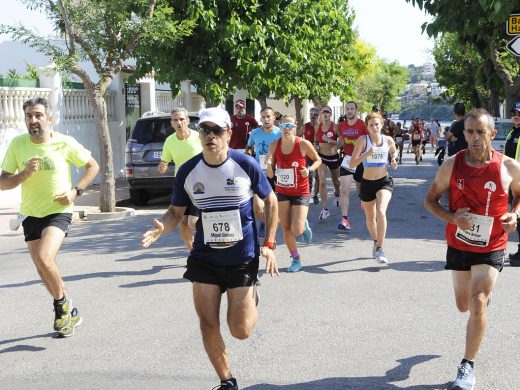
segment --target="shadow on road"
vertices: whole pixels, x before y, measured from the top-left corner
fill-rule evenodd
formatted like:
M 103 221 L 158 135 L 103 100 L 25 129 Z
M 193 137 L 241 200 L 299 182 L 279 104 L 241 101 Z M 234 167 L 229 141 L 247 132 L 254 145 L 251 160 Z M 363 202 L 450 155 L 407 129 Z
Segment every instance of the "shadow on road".
M 13 346 L 0 350 L 0 354 L 12 352 L 37 352 L 45 350 L 47 348 L 34 346 L 24 344 L 21 344 Z M 53 333 L 48 333 L 31 336 L 17 338 L 13 339 L 1 340 L 0 345 L 2 345 L 21 342 L 24 341 L 38 339 L 51 338 L 56 336 L 56 332 L 51 332 Z
M 185 268 L 184 265 L 165 265 L 163 266 L 153 266 L 149 269 L 145 269 L 140 271 L 119 271 L 97 272 L 85 274 L 66 276 L 62 279 L 66 282 L 100 278 L 103 279 L 124 276 L 138 276 L 155 275 L 166 269 Z M 8 288 L 21 287 L 38 284 L 42 284 L 41 280 L 32 280 L 30 281 L 1 285 L 0 288 Z M 141 283 L 158 284 L 158 281 L 152 281 L 148 282 L 143 282 Z M 170 281 L 170 283 L 178 283 L 184 280 L 180 279 L 178 280 Z M 120 287 L 128 287 L 124 285 Z
M 319 379 L 314 381 L 308 382 L 285 385 L 263 384 L 258 384 L 244 388 L 244 390 L 269 390 L 273 389 L 286 390 L 313 390 L 317 389 L 338 390 L 348 390 L 346 389 L 359 390 L 376 389 L 380 390 L 387 389 L 429 390 L 446 389 L 448 384 L 428 385 L 418 385 L 407 387 L 403 387 L 395 385 L 391 382 L 399 382 L 409 379 L 411 370 L 415 366 L 440 357 L 439 355 L 419 355 L 408 358 L 397 360 L 398 366 L 387 371 L 385 376 L 361 377 L 339 377 Z
M 361 257 L 361 258 L 328 262 L 317 265 L 303 265 L 303 266 L 300 272 L 304 272 L 316 274 L 331 274 L 355 272 L 379 272 L 389 270 L 408 272 L 438 272 L 444 270 L 445 261 L 410 261 L 391 263 L 384 265 L 371 265 L 366 267 L 349 269 L 327 269 L 327 267 L 332 267 L 343 264 L 361 260 L 366 260 L 370 262 L 370 264 L 374 264 L 374 260 Z M 287 268 L 279 268 L 279 272 L 287 272 Z

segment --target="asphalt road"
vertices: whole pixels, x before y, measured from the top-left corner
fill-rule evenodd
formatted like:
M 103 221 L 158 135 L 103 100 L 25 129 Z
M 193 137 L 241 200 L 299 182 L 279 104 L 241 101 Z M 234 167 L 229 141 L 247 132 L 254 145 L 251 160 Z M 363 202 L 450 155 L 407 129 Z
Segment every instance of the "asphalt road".
M 310 206 L 310 220 L 315 233 L 312 245 L 300 245 L 304 268 L 297 274 L 282 273 L 279 278 L 261 277 L 259 320 L 251 338 L 245 341 L 232 340 L 225 325 L 225 298 L 221 319 L 234 373 L 242 389 L 256 390 L 275 389 L 299 390 L 322 389 L 444 389 L 453 378 L 464 350 L 464 338 L 467 315 L 456 311 L 449 272 L 444 270 L 444 225 L 421 207 L 424 194 L 438 166 L 429 152 L 421 166 L 415 166 L 410 154 L 405 154 L 404 164 L 393 174 L 396 186 L 388 213 L 389 224 L 385 252 L 390 261 L 389 265 L 378 265 L 371 258 L 371 243 L 357 196 L 352 195 L 350 217 L 353 229 L 348 233 L 337 231 L 340 211 L 333 207 L 331 219 L 318 223 L 319 206 Z M 139 248 L 140 235 L 151 225 L 151 218 L 162 214 L 167 204 L 163 201 L 145 209 L 125 220 L 74 224 L 59 256 L 59 263 L 68 291 L 85 320 L 73 338 L 55 339 L 52 332 L 52 302 L 38 278 L 21 236 L 0 236 L 0 293 L 3 317 L 0 323 L 0 389 L 210 389 L 219 383 L 204 352 L 192 302 L 190 284 L 182 278 L 187 254 L 176 232 L 164 237 L 150 249 Z M 489 327 L 477 363 L 477 389 L 519 390 L 518 355 L 520 342 L 519 269 L 506 266 L 500 276 L 489 311 Z M 289 253 L 283 244 L 276 252 L 283 272 L 289 264 Z M 509 249 L 516 250 L 517 236 L 512 234 Z

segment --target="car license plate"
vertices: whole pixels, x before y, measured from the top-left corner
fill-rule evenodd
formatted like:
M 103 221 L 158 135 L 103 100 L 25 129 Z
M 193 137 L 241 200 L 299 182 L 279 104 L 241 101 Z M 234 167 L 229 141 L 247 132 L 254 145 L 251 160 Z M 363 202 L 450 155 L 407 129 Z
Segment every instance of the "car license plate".
M 152 157 L 155 159 L 160 159 L 162 155 L 162 151 L 155 151 L 152 153 Z

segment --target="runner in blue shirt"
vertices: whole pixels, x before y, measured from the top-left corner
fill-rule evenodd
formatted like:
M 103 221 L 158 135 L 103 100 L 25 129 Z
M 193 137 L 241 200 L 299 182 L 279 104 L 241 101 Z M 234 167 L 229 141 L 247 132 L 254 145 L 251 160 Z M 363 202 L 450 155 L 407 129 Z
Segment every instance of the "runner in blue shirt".
M 259 166 L 253 158 L 228 148 L 231 131 L 229 113 L 219 108 L 207 108 L 200 113 L 199 132 L 204 152 L 189 160 L 180 167 L 174 183 L 171 205 L 160 220 L 154 219 L 154 228 L 143 234 L 142 247 L 147 248 L 162 235 L 175 229 L 181 220 L 190 202 L 200 210 L 201 216 L 197 222 L 193 248 L 188 258 L 186 271 L 184 277 L 193 282 L 193 296 L 205 348 L 211 362 L 221 381 L 221 389 L 237 390 L 238 386 L 236 380 L 232 375 L 226 349 L 220 330 L 220 310 L 221 294 L 227 292 L 228 309 L 227 320 L 231 334 L 241 340 L 249 337 L 258 317 L 256 306 L 258 298 L 256 288 L 260 254 L 266 258 L 266 271 L 272 276 L 279 274 L 274 253 L 278 211 L 276 196 Z M 253 212 L 253 194 L 258 195 L 265 203 L 266 229 L 266 239 L 260 249 L 257 241 L 257 234 Z
M 281 130 L 274 124 L 276 119 L 275 113 L 271 107 L 266 107 L 261 110 L 261 118 L 262 126 L 256 129 L 251 132 L 247 143 L 246 152 L 250 155 L 254 155 L 256 159 L 265 174 L 267 169 L 266 158 L 269 150 L 269 146 L 274 142 L 280 139 L 282 136 Z M 261 199 L 257 195 L 254 198 L 254 210 L 256 219 L 260 221 L 258 234 L 261 241 L 265 235 L 265 226 L 264 205 Z M 273 190 L 275 189 L 275 182 L 276 178 L 268 178 L 270 184 Z

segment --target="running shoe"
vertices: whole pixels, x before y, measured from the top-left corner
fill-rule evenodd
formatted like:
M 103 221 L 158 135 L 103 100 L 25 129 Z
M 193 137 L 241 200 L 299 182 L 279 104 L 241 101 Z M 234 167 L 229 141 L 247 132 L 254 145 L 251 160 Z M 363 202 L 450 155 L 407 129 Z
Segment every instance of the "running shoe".
M 338 207 L 340 206 L 340 199 L 339 194 L 334 194 L 334 202 L 337 208 Z
M 376 242 L 373 243 L 372 252 L 372 258 L 375 259 L 376 259 L 376 252 L 378 248 Z
M 317 195 L 314 195 L 313 198 L 313 202 L 315 205 L 319 204 L 319 199 Z
M 304 231 L 302 235 L 302 239 L 304 243 L 309 244 L 310 244 L 312 240 L 313 234 L 307 219 L 305 221 L 305 226 Z
M 291 263 L 287 269 L 287 272 L 297 272 L 301 269 L 302 265 L 301 266 L 301 261 L 298 256 L 298 258 L 292 258 L 292 259 Z
M 59 303 L 55 302 L 54 305 L 55 318 L 54 321 L 54 330 L 59 331 L 64 328 L 70 325 L 71 321 L 72 302 L 70 298 L 66 298 L 64 303 Z
M 457 375 L 455 380 L 449 387 L 448 385 L 448 390 L 472 390 L 474 386 L 475 382 L 475 369 L 468 363 L 465 363 L 458 365 Z
M 326 210 L 325 208 L 320 211 L 319 219 L 322 220 L 324 220 L 328 218 L 329 218 L 330 214 L 330 213 L 327 208 Z
M 212 390 L 239 390 L 239 389 L 238 385 L 233 383 L 233 381 L 229 380 L 225 381 L 224 381 L 218 386 L 213 388 Z
M 388 259 L 385 256 L 382 248 L 377 248 L 376 252 L 375 253 L 375 260 L 379 263 L 384 264 L 388 263 Z
M 77 308 L 73 308 L 71 312 L 71 320 L 68 326 L 57 331 L 57 335 L 61 338 L 70 337 L 74 335 L 74 331 L 76 327 L 80 325 L 82 322 L 82 318 L 78 313 L 78 312 Z
M 338 229 L 341 230 L 351 230 L 351 226 L 348 220 L 349 219 L 344 218 L 343 217 L 338 225 Z

